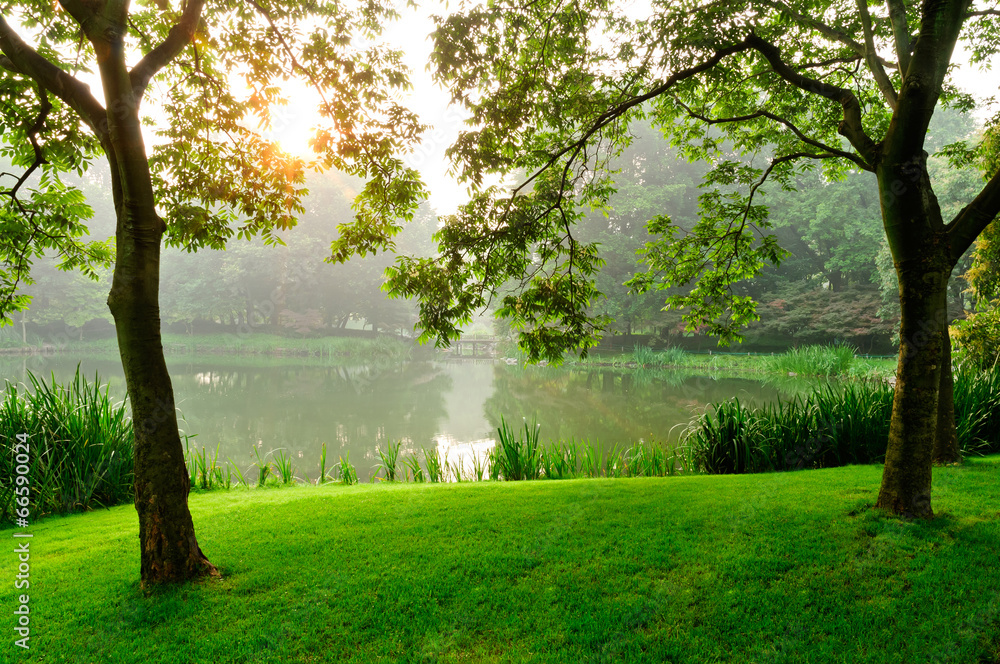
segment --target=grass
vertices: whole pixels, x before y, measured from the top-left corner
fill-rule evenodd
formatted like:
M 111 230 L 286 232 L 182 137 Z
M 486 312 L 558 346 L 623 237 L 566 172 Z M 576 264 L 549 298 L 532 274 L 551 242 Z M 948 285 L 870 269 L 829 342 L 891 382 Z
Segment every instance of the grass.
M 769 360 L 771 370 L 780 373 L 792 373 L 798 375 L 804 375 L 830 377 L 847 375 L 855 359 L 856 348 L 842 344 L 833 345 L 811 345 L 792 349 Z
M 790 350 L 785 353 L 765 355 L 748 353 L 726 352 L 692 353 L 673 346 L 659 351 L 645 346 L 636 345 L 631 353 L 592 355 L 583 360 L 570 360 L 571 364 L 644 369 L 685 369 L 716 372 L 791 374 L 806 376 L 886 377 L 892 375 L 897 365 L 897 358 L 866 358 L 855 355 L 856 349 L 847 345 L 835 344 L 819 346 L 808 346 Z
M 78 367 L 74 377 L 64 384 L 53 380 L 47 381 L 29 373 L 30 388 L 6 381 L 0 412 L 0 475 L 5 480 L 0 486 L 0 523 L 12 523 L 14 504 L 14 488 L 7 478 L 14 478 L 15 468 L 14 445 L 18 435 L 27 434 L 29 458 L 29 472 L 33 517 L 131 502 L 133 493 L 133 431 L 126 404 L 114 402 L 109 396 L 108 387 L 96 375 L 92 382 L 81 375 Z
M 703 414 L 695 418 L 681 435 L 680 450 L 686 461 L 687 468 L 709 473 L 741 473 L 837 466 L 847 464 L 882 462 L 884 457 L 892 408 L 893 388 L 882 380 L 861 380 L 838 385 L 829 384 L 816 388 L 809 394 L 754 408 L 745 407 L 737 398 L 715 404 Z M 959 445 L 964 456 L 1000 452 L 1000 368 L 985 372 L 957 371 L 955 377 L 955 403 Z
M 316 662 L 632 663 L 781 662 L 788 664 L 910 664 L 995 662 L 1000 654 L 1000 576 L 992 574 L 1000 544 L 1000 456 L 934 470 L 936 520 L 916 523 L 886 517 L 871 509 L 882 469 L 875 465 L 779 474 L 514 483 L 328 485 L 239 493 L 199 493 L 190 498 L 201 547 L 222 572 L 223 578 L 144 595 L 138 590 L 137 524 L 132 506 L 51 519 L 32 527 L 32 649 L 14 653 L 13 637 L 0 644 L 2 661 L 39 662 L 191 663 Z M 14 607 L 17 591 L 8 582 L 0 592 L 0 603 Z M 3 562 L 11 578 L 13 556 Z

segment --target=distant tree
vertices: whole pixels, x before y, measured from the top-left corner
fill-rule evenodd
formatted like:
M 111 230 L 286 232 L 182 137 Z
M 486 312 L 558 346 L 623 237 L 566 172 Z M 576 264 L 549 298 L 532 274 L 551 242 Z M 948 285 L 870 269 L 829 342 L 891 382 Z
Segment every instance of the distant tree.
M 89 159 L 103 156 L 108 162 L 116 217 L 114 272 L 108 304 L 114 317 L 135 429 L 135 503 L 139 518 L 142 586 L 217 573 L 197 543 L 187 501 L 189 486 L 176 420 L 173 392 L 163 355 L 159 313 L 160 254 L 162 241 L 193 251 L 205 247 L 222 249 L 233 236 L 275 242 L 275 231 L 292 227 L 301 208 L 303 161 L 282 152 L 253 125 L 269 129 L 273 109 L 284 102 L 280 81 L 295 78 L 316 89 L 326 124 L 314 140 L 324 162 L 368 181 L 355 202 L 356 220 L 340 230 L 360 252 L 383 246 L 423 193 L 418 179 L 394 154 L 420 132 L 415 117 L 392 101 L 393 92 L 408 85 L 398 54 L 372 41 L 395 10 L 380 2 L 361 3 L 355 9 L 327 0 L 305 3 L 288 0 L 207 3 L 203 0 L 133 3 L 108 0 L 27 0 L 9 5 L 0 18 L 0 90 L 6 99 L 0 111 L 7 156 L 28 175 L 40 169 L 40 186 L 25 192 L 22 176 L 13 176 L 3 201 L 0 249 L 5 265 L 0 284 L 6 294 L 0 314 L 28 305 L 16 291 L 28 273 L 32 257 L 47 249 L 59 252 L 65 265 L 85 270 L 112 257 L 107 249 L 80 241 L 89 211 L 79 191 L 65 187 L 58 174 L 85 169 Z M 103 102 L 78 75 L 94 71 L 102 85 Z M 156 125 L 154 146 L 147 150 L 144 120 Z
M 604 321 L 586 315 L 598 292 L 592 279 L 599 266 L 598 248 L 575 237 L 574 225 L 587 207 L 605 205 L 614 187 L 605 165 L 624 148 L 632 122 L 648 116 L 685 155 L 711 164 L 699 202 L 700 222 L 692 229 L 680 229 L 664 216 L 653 217 L 648 229 L 661 237 L 647 245 L 643 256 L 650 270 L 631 282 L 638 290 L 693 285 L 688 292 L 668 295 L 667 304 L 684 309 L 690 325 L 706 325 L 725 342 L 757 315 L 752 298 L 731 287 L 787 255 L 770 229 L 763 192 L 769 187 L 791 188 L 802 173 L 820 164 L 831 179 L 849 169 L 870 172 L 879 197 L 882 222 L 900 284 L 901 342 L 891 427 L 878 506 L 894 513 L 930 517 L 932 463 L 958 460 L 946 302 L 951 269 L 1000 209 L 1000 175 L 995 168 L 951 220 L 944 219 L 927 166 L 926 133 L 939 102 L 967 110 L 976 103 L 949 82 L 953 51 L 960 40 L 974 62 L 983 62 L 999 50 L 1000 10 L 968 0 L 881 3 L 790 0 L 652 2 L 647 14 L 636 17 L 634 6 L 598 0 L 571 3 L 547 0 L 532 3 L 498 2 L 470 6 L 442 20 L 434 36 L 436 76 L 471 113 L 470 126 L 449 150 L 467 182 L 477 188 L 475 197 L 439 231 L 440 259 L 399 261 L 391 282 L 399 292 L 420 295 L 424 336 L 447 340 L 504 283 L 524 284 L 518 295 L 505 296 L 500 314 L 511 318 L 530 357 L 558 358 L 565 348 L 585 350 L 597 342 Z M 965 143 L 947 149 L 956 165 L 985 148 Z M 521 171 L 531 176 L 512 190 L 489 178 Z

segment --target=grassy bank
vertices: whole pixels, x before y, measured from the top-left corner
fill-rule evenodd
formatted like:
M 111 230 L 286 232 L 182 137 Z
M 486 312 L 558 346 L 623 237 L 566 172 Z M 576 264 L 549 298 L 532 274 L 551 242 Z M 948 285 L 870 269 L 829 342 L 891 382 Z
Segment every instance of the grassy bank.
M 882 468 L 871 466 L 761 475 L 513 483 L 334 485 L 192 495 L 191 505 L 202 548 L 221 570 L 224 578 L 144 597 L 138 590 L 137 524 L 132 506 L 47 520 L 31 529 L 31 650 L 14 649 L 10 634 L 0 645 L 3 661 L 152 663 L 335 662 L 669 662 L 699 664 L 710 662 L 898 664 L 996 662 L 1000 656 L 1000 577 L 993 573 L 1000 544 L 1000 456 L 934 470 L 936 519 L 926 524 L 886 518 L 871 509 Z M 5 607 L 14 607 L 14 589 L 6 582 L 0 594 Z M 2 562 L 5 578 L 13 578 L 14 555 L 7 554 Z
M 328 358 L 385 359 L 399 360 L 408 359 L 414 344 L 391 336 L 361 337 L 290 338 L 271 334 L 224 334 L 190 335 L 171 333 L 163 333 L 163 343 L 165 351 L 169 356 L 205 354 L 225 354 L 271 356 L 308 356 Z M 118 355 L 118 347 L 116 338 L 93 340 L 66 340 L 57 347 L 31 346 L 22 350 L 81 354 Z
M 615 354 L 595 354 L 573 363 L 585 366 L 609 366 L 625 368 L 657 369 L 662 368 L 755 373 L 831 377 L 887 377 L 893 375 L 897 366 L 897 358 L 870 358 L 858 356 L 851 346 L 837 345 L 805 346 L 788 350 L 784 353 L 760 354 L 728 352 L 695 353 L 676 348 L 658 350 L 636 345 L 632 352 Z

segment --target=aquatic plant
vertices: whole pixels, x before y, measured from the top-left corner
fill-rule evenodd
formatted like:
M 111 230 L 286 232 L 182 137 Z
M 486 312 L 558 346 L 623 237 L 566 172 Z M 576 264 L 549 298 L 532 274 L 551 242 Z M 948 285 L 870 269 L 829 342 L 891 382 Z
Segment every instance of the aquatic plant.
M 530 426 L 525 422 L 522 436 L 515 437 L 514 432 L 501 415 L 501 425 L 498 429 L 498 441 L 491 451 L 490 463 L 492 472 L 496 477 L 514 481 L 539 478 L 542 473 L 539 443 L 539 426 L 533 422 Z
M 356 469 L 351 463 L 349 459 L 349 451 L 345 451 L 345 453 L 339 457 L 339 461 L 337 466 L 338 470 L 339 480 L 342 484 L 349 485 L 357 484 L 359 480 L 357 474 Z
M 109 386 L 96 375 L 92 382 L 82 376 L 78 364 L 74 377 L 64 384 L 57 382 L 53 376 L 48 382 L 28 372 L 30 387 L 5 381 L 3 398 L 0 404 L 0 478 L 14 478 L 17 465 L 26 465 L 31 482 L 31 515 L 36 518 L 46 514 L 85 510 L 132 502 L 134 494 L 133 481 L 134 447 L 133 427 L 125 402 L 114 402 L 109 395 Z M 0 486 L 0 522 L 12 523 L 15 504 L 14 482 L 5 480 Z M 27 455 L 26 463 L 18 462 L 18 453 Z M 19 437 L 26 442 L 27 451 L 18 445 Z
M 379 447 L 375 448 L 381 459 L 381 464 L 376 465 L 376 475 L 381 471 L 384 475 L 384 480 L 389 481 L 395 481 L 397 472 L 399 454 L 402 441 L 398 441 L 394 444 L 390 439 L 387 443 L 387 448 L 385 452 Z

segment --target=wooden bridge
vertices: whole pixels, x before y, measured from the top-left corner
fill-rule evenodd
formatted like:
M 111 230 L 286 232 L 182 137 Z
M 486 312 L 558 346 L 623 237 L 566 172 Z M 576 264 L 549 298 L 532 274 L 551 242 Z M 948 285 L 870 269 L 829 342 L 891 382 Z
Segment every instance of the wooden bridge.
M 453 357 L 459 357 L 473 359 L 483 359 L 496 357 L 496 349 L 500 339 L 498 338 L 463 338 L 456 341 L 452 341 L 450 355 Z

